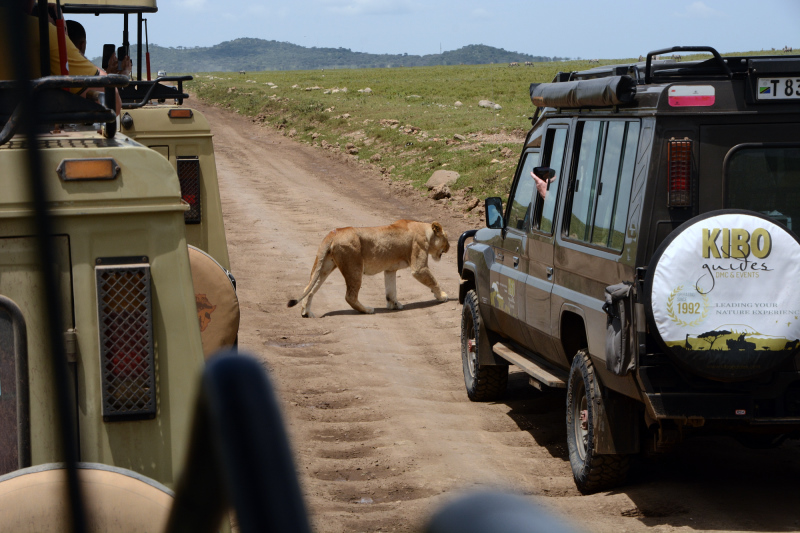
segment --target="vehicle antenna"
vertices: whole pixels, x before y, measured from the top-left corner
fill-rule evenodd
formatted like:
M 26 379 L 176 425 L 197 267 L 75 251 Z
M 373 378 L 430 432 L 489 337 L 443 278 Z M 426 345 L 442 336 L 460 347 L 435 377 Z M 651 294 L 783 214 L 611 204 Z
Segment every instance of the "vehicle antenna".
M 147 80 L 151 82 L 151 72 L 150 61 L 149 46 L 149 42 L 147 28 L 147 18 L 143 19 L 144 23 L 145 31 L 146 55 Z

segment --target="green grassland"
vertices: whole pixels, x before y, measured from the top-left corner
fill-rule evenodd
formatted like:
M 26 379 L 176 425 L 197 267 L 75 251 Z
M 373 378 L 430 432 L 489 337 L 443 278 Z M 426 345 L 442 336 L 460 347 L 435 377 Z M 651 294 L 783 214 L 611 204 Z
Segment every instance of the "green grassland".
M 197 74 L 188 87 L 199 98 L 235 111 L 297 140 L 345 153 L 375 167 L 393 179 L 406 181 L 421 189 L 434 170 L 442 169 L 456 171 L 461 175 L 453 189 L 477 198 L 507 195 L 524 138 L 535 110 L 529 98 L 529 83 L 551 81 L 557 72 L 584 70 L 596 65 L 577 60 L 564 62 L 544 62 L 512 67 L 506 64 L 398 68 L 251 72 L 244 74 L 227 72 Z M 503 107 L 497 110 L 480 107 L 477 103 L 485 98 Z M 633 63 L 636 59 L 601 60 L 600 64 Z M 358 92 L 370 88 L 372 93 Z

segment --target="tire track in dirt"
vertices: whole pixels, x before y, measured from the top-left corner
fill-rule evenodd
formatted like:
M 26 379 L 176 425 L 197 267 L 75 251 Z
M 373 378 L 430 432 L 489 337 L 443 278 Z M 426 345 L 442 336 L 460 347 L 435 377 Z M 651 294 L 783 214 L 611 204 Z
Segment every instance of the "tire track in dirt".
M 445 291 L 456 298 L 455 242 L 460 232 L 471 227 L 462 217 L 422 198 L 400 196 L 377 176 L 342 158 L 290 140 L 232 113 L 194 102 L 212 123 L 232 267 L 237 278 L 242 316 L 239 345 L 259 358 L 270 371 L 279 393 L 315 531 L 326 533 L 357 531 L 408 531 L 417 529 L 434 510 L 466 489 L 511 488 L 572 519 L 585 531 L 715 530 L 772 531 L 800 530 L 794 479 L 800 472 L 800 451 L 795 444 L 753 456 L 731 442 L 694 444 L 660 462 L 649 463 L 635 471 L 630 485 L 618 491 L 582 497 L 574 487 L 566 454 L 563 392 L 540 393 L 528 386 L 526 375 L 512 371 L 507 397 L 495 404 L 469 403 L 463 388 L 460 357 L 460 306 L 453 300 L 441 304 L 405 270 L 398 274 L 397 288 L 404 311 L 384 310 L 383 276 L 365 277 L 359 299 L 377 309 L 374 315 L 357 315 L 344 301 L 344 281 L 334 272 L 313 300 L 318 319 L 301 319 L 299 308 L 286 309 L 286 300 L 299 295 L 307 281 L 317 246 L 327 232 L 336 227 L 382 225 L 400 218 L 441 221 L 451 237 L 451 252 L 431 268 Z M 761 471 L 790 472 L 784 478 L 766 480 Z M 728 461 L 736 465 L 741 479 L 726 474 Z

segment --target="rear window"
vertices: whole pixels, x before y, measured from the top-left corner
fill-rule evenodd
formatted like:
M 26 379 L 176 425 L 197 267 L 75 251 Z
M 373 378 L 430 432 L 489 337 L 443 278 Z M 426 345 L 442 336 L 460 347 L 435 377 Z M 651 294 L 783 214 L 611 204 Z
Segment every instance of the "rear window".
M 725 165 L 726 193 L 726 207 L 751 210 L 771 217 L 785 225 L 796 233 L 800 230 L 800 144 L 782 145 L 742 145 L 733 149 L 729 154 Z

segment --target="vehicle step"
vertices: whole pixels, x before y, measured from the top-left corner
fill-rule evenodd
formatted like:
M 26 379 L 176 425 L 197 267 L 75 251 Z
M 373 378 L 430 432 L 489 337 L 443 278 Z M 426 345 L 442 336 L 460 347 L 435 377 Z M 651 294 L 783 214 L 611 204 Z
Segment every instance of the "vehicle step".
M 507 344 L 503 343 L 496 343 L 493 348 L 494 353 L 520 368 L 541 384 L 549 387 L 560 388 L 566 388 L 567 373 L 551 366 L 540 362 L 535 361 L 521 354 Z

